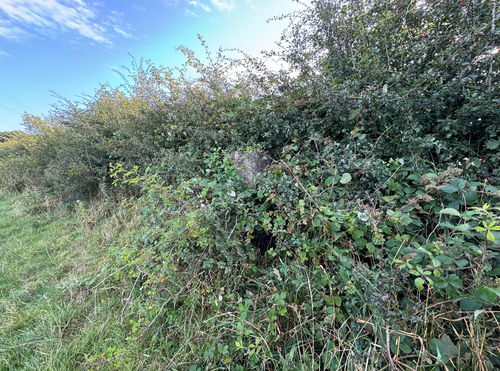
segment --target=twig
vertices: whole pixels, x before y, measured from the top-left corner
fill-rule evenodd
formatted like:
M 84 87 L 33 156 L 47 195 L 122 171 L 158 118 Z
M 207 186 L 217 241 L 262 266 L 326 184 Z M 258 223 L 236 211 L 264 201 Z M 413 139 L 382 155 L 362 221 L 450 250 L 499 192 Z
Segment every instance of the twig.
M 397 369 L 392 358 L 390 348 L 390 331 L 388 325 L 386 328 L 386 340 L 385 349 L 386 357 L 388 361 L 390 369 L 393 370 L 397 370 Z

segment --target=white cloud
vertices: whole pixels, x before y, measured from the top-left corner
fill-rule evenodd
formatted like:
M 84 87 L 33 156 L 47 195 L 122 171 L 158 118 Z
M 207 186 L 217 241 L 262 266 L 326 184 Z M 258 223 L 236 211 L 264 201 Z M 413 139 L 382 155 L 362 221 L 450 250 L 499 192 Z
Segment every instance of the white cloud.
M 206 12 L 211 12 L 212 10 L 209 6 L 202 2 L 195 0 L 189 0 L 188 3 L 193 6 L 201 9 L 205 11 Z
M 233 0 L 210 0 L 210 1 L 214 7 L 218 9 L 220 11 L 227 11 L 229 12 L 235 9 L 235 1 Z
M 2 59 L 6 57 L 9 57 L 10 55 L 10 54 L 2 50 L 0 50 L 0 59 Z
M 25 31 L 7 21 L 0 19 L 0 37 L 3 38 L 11 40 L 17 40 L 19 39 L 26 34 Z
M 181 0 L 164 0 L 164 2 L 167 6 L 172 7 L 177 7 L 179 5 L 180 1 Z
M 229 12 L 233 11 L 236 7 L 236 0 L 184 0 L 181 4 L 180 0 L 164 0 L 164 3 L 168 6 L 172 7 L 185 6 L 189 6 L 200 9 L 208 13 L 212 12 L 214 8 L 218 11 L 223 12 Z M 186 8 L 184 13 L 188 16 L 194 16 L 198 17 L 198 14 L 193 11 L 192 9 Z M 244 0 L 250 8 L 255 9 L 255 5 L 252 0 Z
M 246 3 L 251 9 L 256 10 L 258 9 L 257 5 L 254 2 L 254 0 L 246 0 Z
M 184 16 L 199 18 L 199 15 L 194 12 L 193 11 L 189 9 L 185 9 L 184 14 L 186 15 Z
M 121 35 L 126 38 L 129 39 L 133 38 L 133 35 L 125 31 L 119 27 L 118 26 L 114 26 L 113 28 L 116 33 Z
M 35 32 L 46 35 L 54 32 L 69 31 L 73 31 L 84 37 L 100 43 L 111 44 L 109 29 L 106 22 L 101 21 L 93 8 L 83 0 L 0 0 L 0 37 L 11 39 L 19 38 L 28 34 L 31 32 Z M 115 33 L 125 37 L 132 36 L 116 25 L 110 27 Z M 10 32 L 5 30 L 5 28 L 10 29 Z

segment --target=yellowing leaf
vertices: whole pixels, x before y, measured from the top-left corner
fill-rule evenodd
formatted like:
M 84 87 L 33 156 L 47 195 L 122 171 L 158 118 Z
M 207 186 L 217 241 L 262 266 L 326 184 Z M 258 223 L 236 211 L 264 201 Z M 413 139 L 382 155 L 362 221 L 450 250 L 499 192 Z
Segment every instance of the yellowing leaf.
M 486 237 L 488 241 L 493 242 L 495 241 L 495 237 L 493 233 L 490 231 L 488 231 Z

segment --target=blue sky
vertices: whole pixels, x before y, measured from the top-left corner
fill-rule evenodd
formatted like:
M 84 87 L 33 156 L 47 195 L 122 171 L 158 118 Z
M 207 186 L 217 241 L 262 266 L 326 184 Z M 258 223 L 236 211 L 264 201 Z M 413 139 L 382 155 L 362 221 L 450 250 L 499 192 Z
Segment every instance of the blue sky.
M 137 58 L 148 58 L 161 65 L 178 66 L 183 62 L 183 55 L 174 49 L 181 44 L 201 53 L 201 47 L 196 35 L 201 34 L 213 50 L 223 47 L 236 47 L 256 56 L 262 49 L 271 49 L 279 37 L 286 22 L 265 22 L 268 18 L 295 10 L 302 7 L 292 0 L 0 0 L 0 131 L 21 129 L 21 115 L 25 112 L 40 115 L 46 114 L 57 100 L 50 91 L 70 99 L 75 99 L 83 93 L 92 93 L 101 83 L 108 82 L 115 86 L 120 80 L 112 70 L 118 67 L 130 65 L 130 53 Z

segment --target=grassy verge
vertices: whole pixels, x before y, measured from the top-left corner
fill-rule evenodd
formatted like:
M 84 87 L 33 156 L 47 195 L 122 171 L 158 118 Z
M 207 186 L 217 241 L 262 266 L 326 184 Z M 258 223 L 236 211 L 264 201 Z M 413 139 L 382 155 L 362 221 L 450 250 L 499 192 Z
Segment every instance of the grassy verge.
M 94 231 L 86 223 L 82 223 L 81 213 L 32 215 L 16 215 L 13 205 L 13 199 L 0 199 L 0 370 L 64 370 L 87 369 L 134 369 L 143 357 L 132 349 L 126 340 L 129 323 L 123 303 L 127 293 L 123 285 L 118 285 L 113 281 L 112 268 L 106 260 L 106 249 L 116 236 L 109 234 L 111 220 L 104 222 Z M 128 346 L 127 359 L 121 353 Z

